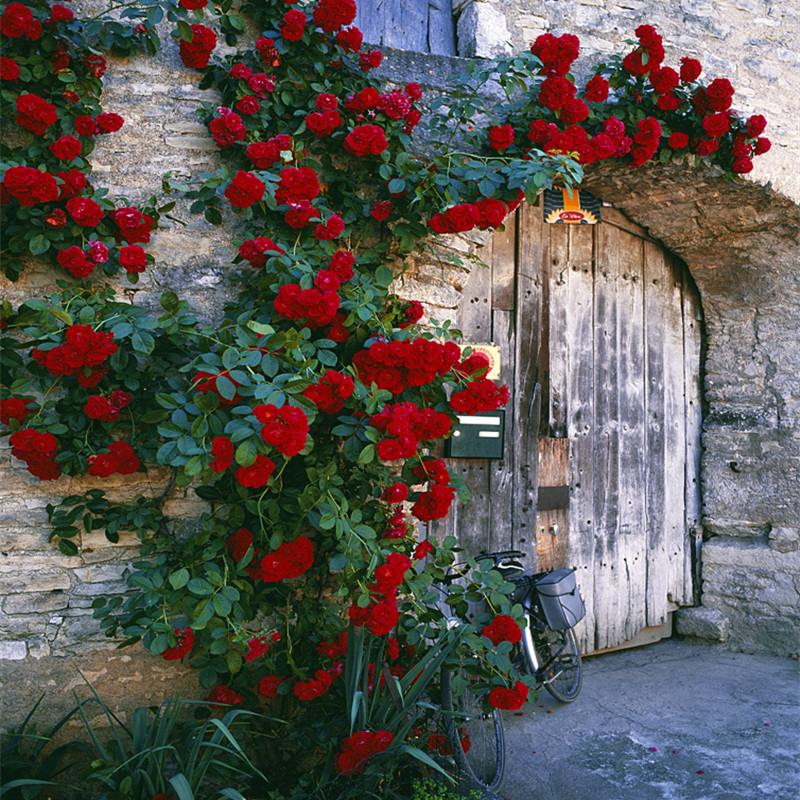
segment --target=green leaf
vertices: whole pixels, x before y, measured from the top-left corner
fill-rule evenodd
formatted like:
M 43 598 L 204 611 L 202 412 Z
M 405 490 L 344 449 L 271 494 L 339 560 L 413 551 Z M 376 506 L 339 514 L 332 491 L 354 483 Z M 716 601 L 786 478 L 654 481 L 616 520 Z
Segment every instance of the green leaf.
M 54 316 L 62 322 L 69 326 L 73 325 L 73 319 L 67 312 L 62 309 L 56 308 L 52 308 L 54 309 L 49 309 L 49 313 Z
M 169 581 L 174 589 L 180 589 L 187 585 L 190 576 L 189 571 L 184 567 L 169 575 Z
M 193 32 L 190 24 L 182 20 L 177 20 L 177 26 L 178 32 L 181 39 L 187 42 L 191 42 L 193 38 Z
M 33 255 L 40 255 L 46 252 L 50 247 L 51 241 L 43 235 L 41 234 L 31 239 L 29 243 L 28 248 Z

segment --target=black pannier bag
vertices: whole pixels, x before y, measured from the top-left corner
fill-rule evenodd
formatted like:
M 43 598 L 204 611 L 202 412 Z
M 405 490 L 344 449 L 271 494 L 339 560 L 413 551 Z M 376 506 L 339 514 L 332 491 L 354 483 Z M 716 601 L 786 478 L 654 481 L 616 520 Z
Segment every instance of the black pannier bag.
M 544 613 L 549 627 L 554 630 L 564 630 L 575 626 L 585 615 L 585 606 L 576 584 L 575 569 L 561 569 L 549 573 L 536 581 L 535 585 L 539 595 Z

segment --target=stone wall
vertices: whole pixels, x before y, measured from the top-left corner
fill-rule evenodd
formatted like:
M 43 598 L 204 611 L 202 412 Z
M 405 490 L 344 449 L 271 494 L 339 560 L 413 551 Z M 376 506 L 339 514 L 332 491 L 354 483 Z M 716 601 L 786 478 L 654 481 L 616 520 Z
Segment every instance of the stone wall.
M 790 45 L 800 39 L 797 4 L 752 0 L 683 0 L 675 5 L 642 0 L 463 3 L 459 25 L 461 53 L 485 55 L 508 39 L 519 49 L 543 31 L 578 33 L 589 62 L 618 47 L 639 23 L 655 24 L 664 35 L 670 64 L 684 54 L 702 59 L 708 77 L 729 76 L 737 89 L 736 108 L 768 115 L 774 146 L 750 178 L 728 183 L 712 170 L 696 170 L 677 164 L 635 170 L 608 164 L 590 171 L 586 187 L 630 216 L 686 261 L 701 291 L 707 323 L 706 400 L 703 471 L 705 541 L 703 609 L 685 616 L 678 629 L 727 641 L 729 645 L 789 654 L 799 652 L 800 599 L 800 271 L 798 267 L 800 216 L 795 202 L 800 196 L 798 114 L 800 102 L 798 54 Z M 134 541 L 110 545 L 99 532 L 85 538 L 80 556 L 67 560 L 49 545 L 45 504 L 96 486 L 91 480 L 67 478 L 40 484 L 3 447 L 0 456 L 4 492 L 0 501 L 0 685 L 4 720 L 15 723 L 29 707 L 33 689 L 48 684 L 59 703 L 69 698 L 65 676 L 90 661 L 98 675 L 114 676 L 122 660 L 95 628 L 89 607 L 95 591 L 122 592 Z M 192 112 L 209 94 L 198 90 L 199 76 L 181 65 L 175 44 L 164 34 L 164 51 L 154 59 L 111 60 L 103 101 L 106 109 L 124 115 L 126 126 L 97 147 L 92 156 L 96 180 L 135 202 L 159 190 L 164 171 L 180 177 L 219 167 L 219 153 Z M 206 320 L 217 318 L 226 297 L 235 228 L 230 218 L 219 229 L 190 214 L 180 202 L 175 212 L 184 224 L 172 223 L 147 245 L 157 262 L 134 289 L 121 283 L 120 294 L 154 306 L 162 290 L 173 287 Z M 443 270 L 439 264 L 421 264 L 399 292 L 426 300 L 439 320 L 458 307 L 464 272 Z M 388 58 L 385 74 L 397 80 L 416 79 L 431 91 L 440 90 L 442 74 L 460 65 L 450 59 Z M 16 285 L 3 281 L 2 294 L 14 303 L 55 290 L 55 271 L 34 265 Z M 166 491 L 166 475 L 148 473 L 105 488 L 118 499 L 143 491 L 155 495 Z M 178 518 L 192 518 L 202 507 L 186 489 L 170 493 L 165 509 Z M 147 676 L 147 703 L 177 687 L 160 674 L 155 685 Z M 136 652 L 137 674 L 151 676 L 161 662 Z M 481 237 L 454 245 L 465 251 L 482 245 Z

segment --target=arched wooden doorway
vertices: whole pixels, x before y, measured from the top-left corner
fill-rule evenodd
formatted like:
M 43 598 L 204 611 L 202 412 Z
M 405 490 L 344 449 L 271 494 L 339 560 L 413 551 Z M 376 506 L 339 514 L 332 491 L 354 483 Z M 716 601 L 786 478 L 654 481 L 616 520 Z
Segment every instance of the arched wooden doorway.
M 701 309 L 699 295 L 685 266 L 616 210 L 605 207 L 600 225 L 545 224 L 540 206 L 524 207 L 487 248 L 488 269 L 474 267 L 463 291 L 460 325 L 466 343 L 493 343 L 501 350 L 501 381 L 510 387 L 503 460 L 452 459 L 448 466 L 464 478 L 474 497 L 468 507 L 458 506 L 436 528 L 435 534 L 454 533 L 468 553 L 515 547 L 527 552 L 531 568 L 542 570 L 574 565 L 588 612 L 580 630 L 584 652 L 616 646 L 650 626 L 662 625 L 673 608 L 693 604 L 693 531 L 699 520 Z

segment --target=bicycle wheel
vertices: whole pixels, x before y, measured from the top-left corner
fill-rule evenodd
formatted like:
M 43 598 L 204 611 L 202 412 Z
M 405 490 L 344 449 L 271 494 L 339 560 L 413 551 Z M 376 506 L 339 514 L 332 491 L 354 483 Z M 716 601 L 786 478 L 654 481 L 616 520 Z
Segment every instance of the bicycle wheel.
M 582 683 L 582 672 L 581 659 L 573 629 L 554 631 L 548 627 L 532 630 L 533 643 L 542 666 L 536 677 L 542 682 L 545 688 L 553 697 L 562 702 L 567 703 L 574 701 L 579 695 Z
M 502 718 L 497 708 L 488 713 L 484 711 L 481 696 L 475 694 L 469 689 L 470 678 L 461 672 L 459 676 L 443 669 L 441 683 L 442 705 L 447 723 L 448 734 L 457 766 L 472 778 L 492 790 L 498 789 L 502 781 L 505 765 L 504 735 Z

